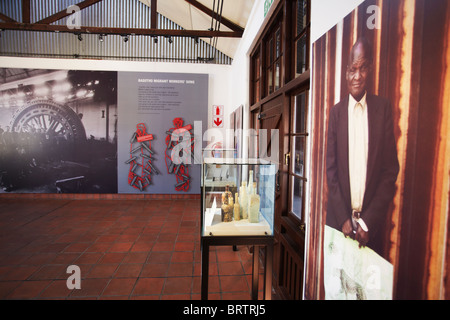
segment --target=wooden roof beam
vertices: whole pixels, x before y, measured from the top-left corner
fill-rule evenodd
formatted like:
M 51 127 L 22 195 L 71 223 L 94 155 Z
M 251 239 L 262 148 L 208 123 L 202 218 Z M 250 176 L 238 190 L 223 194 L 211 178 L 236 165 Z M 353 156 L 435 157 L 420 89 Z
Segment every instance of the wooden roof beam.
M 50 24 L 66 17 L 74 13 L 71 12 L 67 13 L 67 9 L 65 9 L 48 17 L 36 22 L 36 24 Z M 103 0 L 85 0 L 75 5 L 81 9 L 79 10 L 81 10 L 88 7 L 93 5 L 102 1 Z
M 157 0 L 151 0 L 151 26 L 149 26 L 153 29 L 156 29 L 157 27 Z
M 17 22 L 11 18 L 7 16 L 2 13 L 0 13 L 0 19 L 4 21 L 4 22 L 8 22 L 15 23 Z
M 196 8 L 203 12 L 212 17 L 214 17 L 214 11 L 210 9 L 204 5 L 195 0 L 184 0 L 187 2 L 192 5 Z M 222 16 L 221 19 L 221 24 L 225 25 L 226 26 L 232 30 L 236 32 L 242 32 L 243 34 L 244 29 L 226 18 Z
M 115 35 L 136 35 L 178 37 L 191 37 L 206 38 L 219 37 L 238 38 L 242 37 L 243 32 L 231 31 L 220 31 L 198 30 L 159 29 L 149 28 L 151 29 L 137 28 L 125 28 L 103 27 L 98 27 L 82 26 L 77 29 L 70 29 L 64 25 L 57 25 L 33 23 L 22 23 L 4 22 L 0 24 L 0 29 L 7 30 L 33 31 L 48 32 L 58 32 L 78 34 L 92 34 Z
M 31 12 L 30 5 L 30 0 L 22 0 L 22 22 L 25 23 L 30 23 Z

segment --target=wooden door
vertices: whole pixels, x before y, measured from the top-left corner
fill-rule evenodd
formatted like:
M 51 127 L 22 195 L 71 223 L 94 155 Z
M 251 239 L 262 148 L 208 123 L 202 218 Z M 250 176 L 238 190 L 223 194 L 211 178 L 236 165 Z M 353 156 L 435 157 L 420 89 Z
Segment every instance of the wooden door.
M 302 299 L 303 295 L 304 252 L 305 242 L 305 191 L 308 182 L 306 178 L 306 162 L 308 129 L 307 125 L 308 113 L 308 92 L 307 87 L 288 92 L 285 99 L 288 109 L 289 118 L 288 125 L 288 129 L 285 134 L 285 138 L 288 142 L 288 147 L 283 159 L 283 164 L 286 169 L 285 176 L 286 182 L 284 186 L 287 190 L 287 207 L 281 212 L 280 223 L 280 233 L 279 237 L 280 247 L 279 259 L 280 259 L 278 284 L 282 295 L 285 299 L 298 300 Z
M 259 145 L 259 149 L 266 148 L 268 150 L 259 150 L 259 154 L 274 152 L 272 145 L 276 142 L 272 140 L 278 137 L 278 171 L 276 179 L 274 230 L 275 242 L 273 268 L 273 284 L 277 294 L 284 299 L 298 300 L 302 298 L 304 241 L 303 219 L 299 218 L 297 207 L 299 192 L 294 183 L 296 178 L 293 174 L 296 167 L 291 166 L 291 155 L 296 155 L 295 150 L 290 150 L 296 139 L 291 135 L 293 122 L 291 121 L 292 105 L 298 100 L 292 99 L 290 95 L 280 94 L 252 112 L 253 129 L 267 129 L 268 142 L 267 146 Z M 274 130 L 278 130 L 278 135 L 276 135 Z

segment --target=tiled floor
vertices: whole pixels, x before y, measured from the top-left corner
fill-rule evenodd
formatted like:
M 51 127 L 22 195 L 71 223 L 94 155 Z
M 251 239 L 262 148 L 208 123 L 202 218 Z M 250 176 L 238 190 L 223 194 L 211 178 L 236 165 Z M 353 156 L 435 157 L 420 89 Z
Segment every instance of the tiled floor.
M 39 199 L 2 199 L 0 201 L 0 299 L 200 299 L 201 260 L 199 238 L 199 200 L 65 200 Z M 214 247 L 210 253 L 209 299 L 250 299 L 252 259 L 247 247 L 243 246 L 234 252 L 231 247 Z M 81 273 L 81 289 L 68 290 L 66 282 L 70 275 L 66 270 L 69 265 L 79 265 Z

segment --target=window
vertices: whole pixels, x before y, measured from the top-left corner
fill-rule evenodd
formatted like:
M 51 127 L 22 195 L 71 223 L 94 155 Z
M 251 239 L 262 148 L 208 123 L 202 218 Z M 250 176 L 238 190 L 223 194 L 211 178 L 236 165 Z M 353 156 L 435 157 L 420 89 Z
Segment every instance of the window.
M 307 182 L 305 169 L 306 141 L 308 135 L 307 128 L 308 90 L 304 90 L 292 97 L 291 108 L 292 120 L 290 133 L 291 145 L 290 151 L 292 159 L 291 158 L 289 171 L 290 181 L 290 195 L 291 193 L 290 213 L 303 223 L 304 219 L 304 195 L 305 183 Z
M 270 24 L 256 45 L 254 51 L 251 55 L 251 86 L 250 90 L 251 94 L 251 105 L 258 103 L 264 98 L 274 93 L 288 83 L 307 71 L 309 67 L 310 19 L 310 0 L 294 0 L 292 1 L 283 1 L 278 11 L 274 12 L 274 17 Z M 289 17 L 284 17 L 285 12 L 289 14 Z M 288 54 L 283 50 L 289 50 Z M 287 9 L 282 7 L 287 5 Z
M 260 101 L 261 95 L 261 60 L 260 53 L 258 50 L 258 52 L 254 54 L 254 58 L 252 60 L 252 90 L 253 90 L 252 103 L 253 104 Z
M 281 81 L 282 73 L 282 44 L 281 25 L 281 21 L 276 24 L 273 30 L 268 36 L 266 41 L 267 63 L 266 61 L 267 81 L 267 96 L 279 89 L 282 85 Z
M 310 15 L 309 11 L 310 5 L 310 0 L 297 0 L 295 10 L 295 33 L 293 37 L 295 54 L 294 53 L 295 64 L 294 62 L 295 70 L 295 75 L 296 77 L 305 72 L 309 67 L 309 51 L 308 53 L 309 43 Z

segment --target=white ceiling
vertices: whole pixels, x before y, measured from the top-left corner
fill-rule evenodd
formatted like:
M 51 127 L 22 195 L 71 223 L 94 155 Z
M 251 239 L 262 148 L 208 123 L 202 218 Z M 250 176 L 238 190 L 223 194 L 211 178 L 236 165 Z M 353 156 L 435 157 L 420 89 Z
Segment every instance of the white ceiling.
M 157 3 L 157 12 L 171 20 L 185 29 L 190 30 L 208 30 L 211 26 L 211 17 L 198 9 L 184 0 L 159 0 Z M 246 27 L 247 21 L 255 0 L 223 0 L 222 17 L 226 18 L 244 29 Z M 233 58 L 240 40 L 240 38 L 218 38 L 216 48 L 225 54 Z M 198 0 L 198 2 L 213 10 L 213 4 L 217 5 L 218 0 Z M 232 31 L 222 24 L 219 31 Z M 151 0 L 139 0 L 150 7 Z M 203 39 L 209 44 L 210 39 Z

